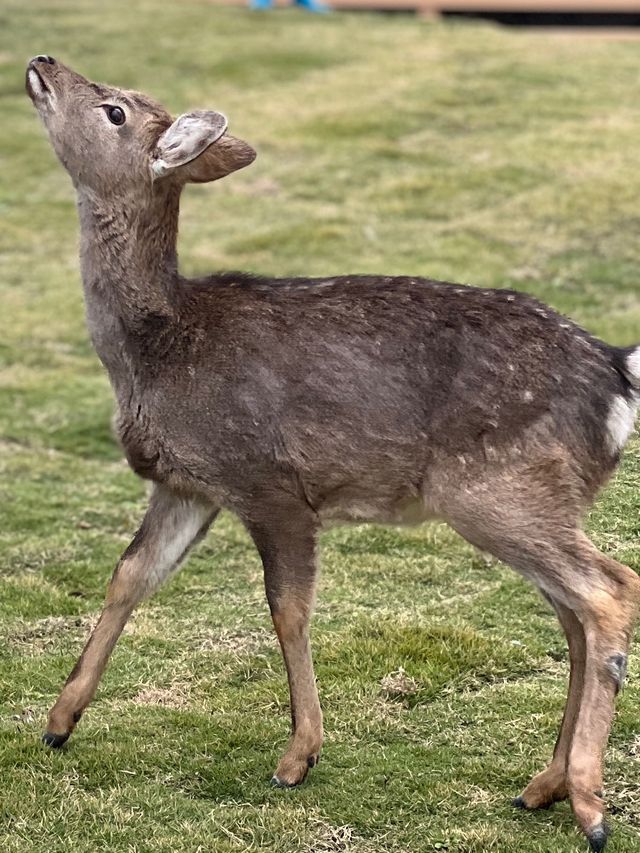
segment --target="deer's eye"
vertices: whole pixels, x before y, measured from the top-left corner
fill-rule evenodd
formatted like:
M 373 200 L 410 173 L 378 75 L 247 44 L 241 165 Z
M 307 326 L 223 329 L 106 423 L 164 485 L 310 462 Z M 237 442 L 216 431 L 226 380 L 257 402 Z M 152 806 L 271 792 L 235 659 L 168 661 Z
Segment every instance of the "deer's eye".
M 105 106 L 106 113 L 111 123 L 119 126 L 125 124 L 126 118 L 124 111 L 120 107 L 116 106 Z

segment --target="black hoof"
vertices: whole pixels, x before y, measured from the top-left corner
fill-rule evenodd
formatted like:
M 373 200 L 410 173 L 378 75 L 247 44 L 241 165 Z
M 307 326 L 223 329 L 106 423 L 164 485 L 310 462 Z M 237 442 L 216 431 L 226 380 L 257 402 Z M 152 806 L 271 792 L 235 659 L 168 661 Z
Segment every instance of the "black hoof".
M 528 806 L 521 795 L 511 801 L 513 807 L 527 811 L 548 810 L 552 809 L 554 805 L 554 801 L 550 801 L 546 803 L 543 803 L 537 806 Z
M 57 749 L 61 748 L 65 744 L 69 737 L 69 733 L 63 734 L 56 734 L 49 732 L 45 732 L 42 737 L 42 742 L 46 745 L 52 748 Z
M 602 823 L 597 828 L 586 834 L 591 850 L 597 853 L 602 853 L 606 846 L 610 831 L 606 824 Z

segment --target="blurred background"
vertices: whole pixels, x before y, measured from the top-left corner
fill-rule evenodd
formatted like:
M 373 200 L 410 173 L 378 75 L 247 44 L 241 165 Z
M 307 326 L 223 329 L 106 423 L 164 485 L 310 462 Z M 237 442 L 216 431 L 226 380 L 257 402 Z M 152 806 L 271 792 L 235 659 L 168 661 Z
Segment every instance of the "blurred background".
M 640 2 L 490 2 L 491 21 L 448 12 L 488 11 L 472 0 L 334 0 L 331 14 L 290 7 L 261 12 L 205 0 L 0 0 L 0 848 L 8 853 L 80 851 L 239 851 L 395 853 L 418 851 L 565 853 L 582 849 L 567 806 L 537 815 L 513 814 L 508 802 L 549 757 L 562 711 L 566 674 L 566 647 L 548 607 L 512 572 L 480 556 L 445 527 L 427 526 L 411 530 L 353 527 L 330 531 L 323 537 L 323 573 L 313 636 L 328 738 L 323 761 L 301 791 L 272 792 L 266 784 L 287 734 L 286 680 L 265 607 L 258 558 L 236 520 L 225 515 L 182 573 L 135 617 L 67 755 L 50 755 L 38 745 L 44 717 L 99 610 L 108 576 L 142 517 L 146 487 L 129 472 L 110 433 L 112 394 L 86 334 L 79 277 L 75 202 L 70 181 L 54 156 L 23 88 L 26 61 L 47 52 L 93 79 L 150 93 L 175 115 L 194 108 L 219 108 L 229 116 L 231 130 L 259 151 L 253 166 L 212 186 L 188 187 L 183 198 L 179 250 L 183 274 L 204 274 L 223 267 L 277 275 L 407 274 L 530 291 L 614 344 L 640 342 L 640 109 L 640 42 L 635 39 Z M 640 850 L 639 666 L 634 655 L 609 754 L 609 800 L 613 802 L 616 852 Z M 618 476 L 587 522 L 599 547 L 640 569 L 640 444 L 634 440 Z M 601 13 L 583 28 L 580 14 Z

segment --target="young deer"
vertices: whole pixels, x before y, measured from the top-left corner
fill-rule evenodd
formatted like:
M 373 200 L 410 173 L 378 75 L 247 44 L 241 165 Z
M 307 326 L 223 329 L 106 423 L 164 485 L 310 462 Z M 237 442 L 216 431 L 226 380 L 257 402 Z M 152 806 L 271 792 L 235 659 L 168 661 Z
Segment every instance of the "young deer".
M 51 57 L 37 56 L 27 66 L 27 90 L 76 189 L 81 229 L 81 267 L 90 336 L 112 382 L 118 406 L 117 432 L 133 471 L 154 483 L 148 509 L 140 528 L 114 570 L 103 613 L 51 712 L 44 742 L 58 748 L 66 741 L 93 696 L 113 647 L 134 607 L 172 574 L 224 506 L 243 520 L 264 563 L 266 593 L 288 673 L 293 733 L 272 781 L 279 786 L 297 786 L 317 761 L 324 736 L 308 636 L 316 580 L 318 532 L 326 520 L 400 522 L 434 517 L 445 520 L 467 540 L 508 563 L 537 586 L 555 609 L 569 643 L 571 672 L 566 709 L 551 764 L 531 782 L 513 804 L 532 810 L 569 797 L 578 822 L 596 852 L 607 840 L 602 793 L 602 763 L 617 694 L 624 679 L 628 651 L 640 598 L 640 580 L 633 571 L 597 550 L 582 530 L 583 515 L 615 468 L 633 427 L 640 396 L 640 348 L 612 348 L 527 295 L 406 277 L 346 276 L 328 279 L 269 279 L 231 272 L 189 280 L 179 275 L 176 251 L 179 199 L 185 183 L 213 181 L 253 162 L 252 147 L 228 134 L 226 118 L 217 112 L 193 111 L 174 120 L 148 96 L 92 83 Z

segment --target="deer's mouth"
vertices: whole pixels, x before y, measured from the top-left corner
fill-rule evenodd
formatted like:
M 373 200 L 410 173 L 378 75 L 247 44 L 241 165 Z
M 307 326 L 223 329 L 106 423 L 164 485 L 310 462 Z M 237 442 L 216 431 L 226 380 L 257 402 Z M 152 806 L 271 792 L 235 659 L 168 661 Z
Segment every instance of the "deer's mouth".
M 36 106 L 46 103 L 50 104 L 55 96 L 50 83 L 48 85 L 45 79 L 32 60 L 27 67 L 26 80 L 26 89 L 29 96 Z

